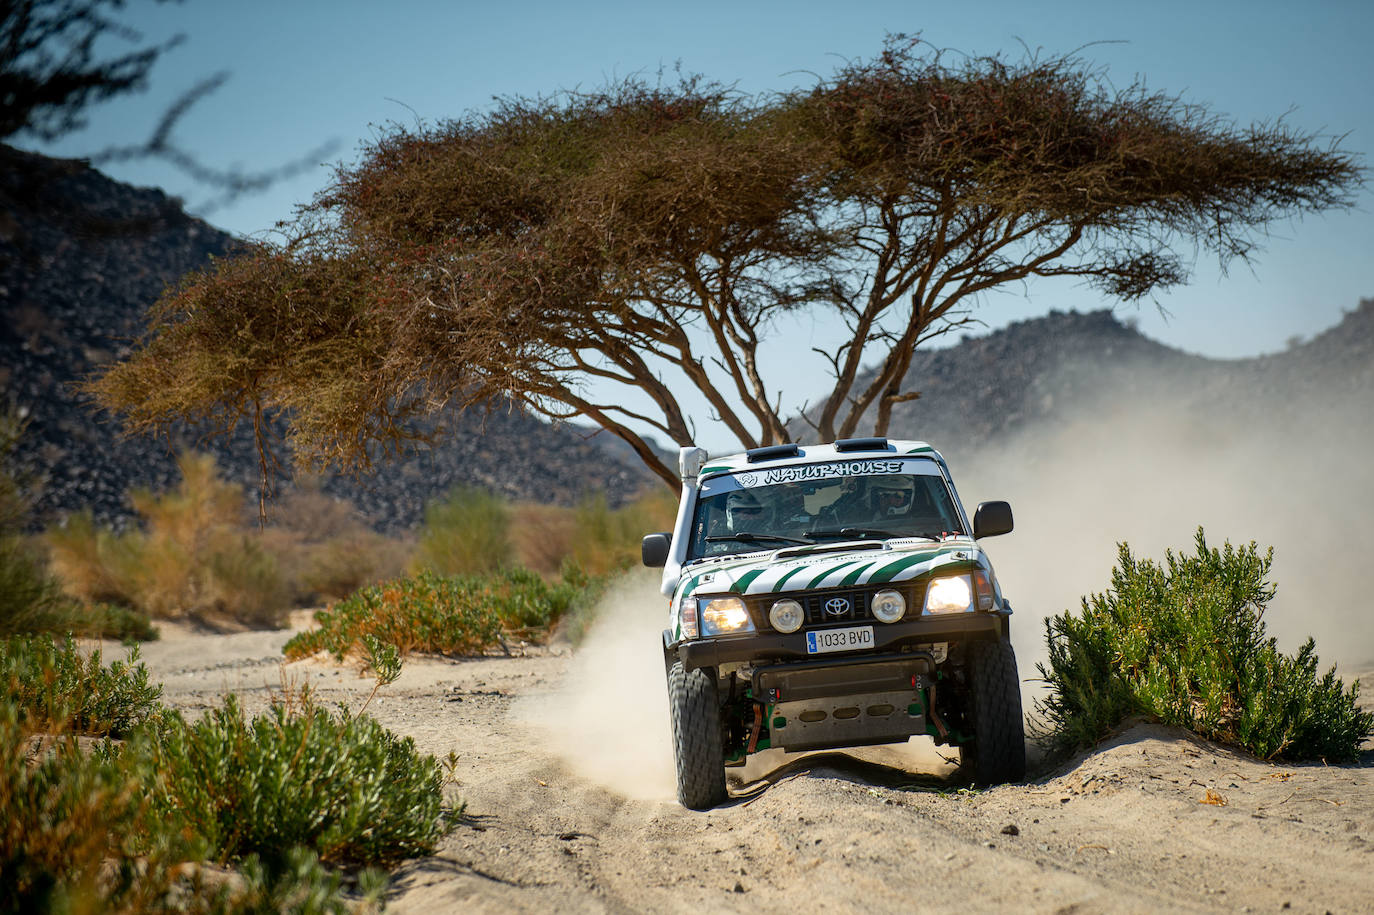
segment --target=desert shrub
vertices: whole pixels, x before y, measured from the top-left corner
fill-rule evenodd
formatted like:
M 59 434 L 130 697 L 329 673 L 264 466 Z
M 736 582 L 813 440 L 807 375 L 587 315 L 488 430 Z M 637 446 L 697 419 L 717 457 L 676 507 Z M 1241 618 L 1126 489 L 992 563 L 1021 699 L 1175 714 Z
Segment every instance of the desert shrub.
M 127 662 L 117 661 L 103 666 L 99 650 L 83 656 L 70 636 L 59 644 L 45 635 L 11 637 L 0 642 L 0 698 L 13 709 L 29 730 L 120 737 L 159 713 L 161 687 L 150 684 L 147 669 L 139 662 L 136 648 Z
M 400 576 L 408 565 L 414 548 L 412 544 L 367 530 L 360 530 L 311 545 L 304 552 L 304 560 L 299 576 L 300 589 L 322 601 L 340 599 L 367 585 Z
M 42 555 L 18 532 L 0 532 L 0 636 L 22 633 L 64 631 L 79 617 L 79 607 L 63 593 L 60 584 L 54 579 L 45 566 Z
M 579 646 L 597 620 L 603 597 L 619 576 L 612 574 L 588 576 L 576 564 L 569 562 L 564 566 L 563 581 L 576 589 L 573 598 L 560 622 L 564 633 L 574 646 Z
M 640 562 L 640 542 L 645 533 L 672 529 L 677 507 L 677 496 L 664 490 L 656 489 L 618 508 L 610 508 L 604 494 L 596 493 L 584 497 L 574 510 L 577 536 L 571 558 L 582 568 L 595 576 L 628 568 Z
M 153 641 L 159 638 L 158 631 L 146 615 L 128 607 L 101 603 L 79 608 L 64 631 L 80 636 L 128 641 Z
M 639 563 L 641 538 L 645 533 L 671 529 L 677 508 L 677 497 L 671 493 L 655 489 L 618 508 L 611 508 L 604 493 L 588 493 L 572 508 L 548 505 L 521 504 L 514 509 L 513 541 L 514 553 L 520 564 L 546 575 L 557 573 L 566 563 L 571 562 L 595 577 L 622 570 Z
M 238 865 L 238 879 L 209 897 L 206 911 L 230 913 L 309 913 L 313 915 L 355 915 L 361 912 L 380 912 L 387 883 L 385 873 L 367 868 L 357 874 L 353 893 L 347 893 L 342 875 L 323 866 L 317 854 L 301 846 L 289 850 L 282 863 L 275 867 L 265 867 L 258 855 L 251 855 Z
M 1108 591 L 1083 599 L 1080 615 L 1060 614 L 1046 620 L 1048 660 L 1038 666 L 1052 693 L 1036 705 L 1047 723 L 1047 742 L 1062 749 L 1090 746 L 1131 715 L 1145 714 L 1191 730 L 1207 738 L 1239 746 L 1263 758 L 1347 760 L 1356 757 L 1361 742 L 1374 732 L 1374 716 L 1357 708 L 1358 683 L 1346 689 L 1332 668 L 1319 677 L 1314 643 L 1310 638 L 1293 658 L 1279 651 L 1275 639 L 1266 637 L 1262 613 L 1277 589 L 1267 581 L 1273 550 L 1261 555 L 1253 543 L 1243 548 L 1208 548 L 1202 529 L 1197 530 L 1194 555 L 1166 551 L 1164 564 L 1136 558 L 1123 543 Z
M 191 855 L 177 832 L 162 828 L 149 809 L 144 783 L 121 756 L 109 753 L 86 754 L 79 751 L 72 740 L 61 737 L 37 744 L 29 738 L 21 710 L 12 701 L 0 701 L 0 909 L 17 912 L 148 911 L 169 908 L 174 881 L 172 866 Z
M 206 563 L 208 573 L 204 595 L 204 604 L 216 612 L 246 623 L 271 627 L 280 625 L 293 599 L 292 589 L 282 574 L 276 556 L 265 548 L 256 535 L 232 534 L 223 538 L 221 545 L 208 556 Z
M 427 504 L 413 568 L 447 575 L 493 571 L 509 563 L 512 551 L 510 537 L 510 511 L 504 499 L 497 494 L 475 487 L 457 487 L 444 498 Z
M 77 605 L 63 594 L 61 587 L 49 570 L 42 553 L 24 532 L 32 506 L 25 487 L 12 470 L 11 455 L 24 429 L 24 421 L 12 407 L 0 411 L 0 637 L 19 633 L 67 631 L 79 614 Z
M 411 739 L 397 737 L 371 718 L 323 709 L 308 701 L 294 712 L 278 702 L 266 714 L 248 720 L 232 695 L 223 705 L 191 724 L 174 715 L 159 730 L 151 751 L 155 768 L 161 777 L 151 791 L 156 807 L 207 842 L 212 858 L 229 864 L 256 854 L 270 869 L 280 870 L 295 847 L 309 848 L 326 864 L 351 868 L 392 863 L 431 852 L 449 823 L 442 799 L 443 773 L 435 758 L 418 754 Z
M 362 657 L 367 649 L 363 639 L 370 635 L 406 654 L 417 651 L 453 655 L 475 654 L 499 643 L 505 630 L 532 635 L 553 625 L 571 606 L 586 580 L 577 578 L 550 584 L 532 570 L 508 569 L 486 575 L 441 576 L 428 572 L 362 589 L 329 609 L 316 612 L 317 628 L 295 635 L 283 648 L 289 658 L 299 658 L 324 650 L 341 659 L 350 654 Z
M 234 875 L 199 867 L 210 846 L 200 837 L 184 829 L 184 821 L 159 810 L 150 789 L 159 779 L 146 737 L 123 747 L 104 744 L 86 753 L 68 736 L 32 738 L 27 735 L 14 705 L 0 701 L 0 911 L 68 913 L 172 911 L 194 913 L 306 912 L 345 913 L 366 905 L 377 909 L 386 878 L 369 870 L 357 875 L 357 896 L 346 895 L 343 877 L 322 866 L 315 852 L 295 847 L 269 867 L 259 855 L 249 854 Z

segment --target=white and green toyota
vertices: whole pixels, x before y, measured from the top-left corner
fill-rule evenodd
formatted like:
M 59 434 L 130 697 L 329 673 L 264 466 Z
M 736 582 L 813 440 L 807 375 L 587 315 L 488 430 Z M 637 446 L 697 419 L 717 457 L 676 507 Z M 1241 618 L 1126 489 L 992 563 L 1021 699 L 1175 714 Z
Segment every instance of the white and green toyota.
M 714 459 L 699 447 L 680 450 L 682 495 L 674 531 L 647 535 L 642 544 L 644 564 L 663 568 L 662 591 L 670 598 L 670 624 L 663 634 L 679 799 L 687 808 L 706 809 L 727 799 L 725 769 L 764 749 L 813 750 L 905 741 L 915 735 L 931 735 L 937 743 L 957 746 L 974 782 L 992 785 L 1023 778 L 1025 763 L 1019 681 L 1009 635 L 1010 609 L 979 539 L 1011 531 L 1012 511 L 1006 502 L 982 502 L 969 523 L 943 457 L 926 443 L 870 438 L 816 445 L 779 445 Z

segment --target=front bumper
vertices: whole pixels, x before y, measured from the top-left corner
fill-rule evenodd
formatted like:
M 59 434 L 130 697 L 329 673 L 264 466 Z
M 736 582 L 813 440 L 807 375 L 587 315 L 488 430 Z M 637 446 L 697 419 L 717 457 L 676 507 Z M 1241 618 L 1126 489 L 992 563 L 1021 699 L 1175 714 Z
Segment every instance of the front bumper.
M 837 652 L 820 655 L 807 653 L 806 630 L 788 634 L 769 633 L 687 640 L 664 646 L 670 657 L 676 656 L 687 670 L 706 667 L 718 667 L 724 663 L 796 660 L 834 660 L 893 652 L 920 644 L 967 640 L 971 638 L 996 637 L 1005 631 L 1006 615 L 999 613 L 980 612 L 922 618 L 890 624 L 873 622 L 875 645 L 861 652 Z

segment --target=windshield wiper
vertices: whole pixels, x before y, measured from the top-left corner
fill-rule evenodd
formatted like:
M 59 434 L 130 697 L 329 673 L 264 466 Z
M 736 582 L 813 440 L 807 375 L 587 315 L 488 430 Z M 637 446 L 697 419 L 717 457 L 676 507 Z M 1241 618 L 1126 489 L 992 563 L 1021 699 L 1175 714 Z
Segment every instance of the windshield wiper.
M 744 543 L 767 542 L 772 542 L 805 545 L 811 545 L 813 541 L 759 532 L 742 531 L 727 535 L 715 535 L 706 537 L 704 541 L 711 543 L 729 541 L 736 541 Z
M 863 538 L 870 537 L 890 538 L 895 537 L 908 536 L 885 530 L 869 528 L 846 527 L 842 529 L 819 530 L 807 531 L 806 536 L 814 538 L 839 537 Z

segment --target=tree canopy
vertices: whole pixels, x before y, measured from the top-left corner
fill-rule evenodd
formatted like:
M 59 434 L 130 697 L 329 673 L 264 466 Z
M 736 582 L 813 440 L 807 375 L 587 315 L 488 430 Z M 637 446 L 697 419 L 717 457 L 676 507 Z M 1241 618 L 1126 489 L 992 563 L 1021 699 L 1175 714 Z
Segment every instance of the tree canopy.
M 753 97 L 694 77 L 667 84 L 630 77 L 598 91 L 500 100 L 491 110 L 436 124 L 386 128 L 299 213 L 284 235 L 186 278 L 153 308 L 150 330 L 131 357 L 91 384 L 99 399 L 142 431 L 193 418 L 227 429 L 242 419 L 282 413 L 299 458 L 355 468 L 418 432 L 416 420 L 444 406 L 510 403 L 550 417 L 588 419 L 621 437 L 667 482 L 676 478 L 638 429 L 690 445 L 696 432 L 680 393 L 694 390 L 746 448 L 789 441 L 801 424 L 822 440 L 886 432 L 893 405 L 917 395 L 902 386 L 917 346 L 956 323 L 982 292 L 1032 277 L 1077 276 L 1114 300 L 1136 300 L 1184 281 L 1198 252 L 1247 259 L 1274 221 L 1352 203 L 1364 170 L 1339 144 L 1274 123 L 1237 126 L 1196 105 L 1137 83 L 1119 89 L 1079 56 L 968 57 L 894 36 L 876 58 L 847 64 L 809 89 Z M 833 376 L 815 405 L 782 404 L 777 381 L 763 378 L 758 357 L 776 317 L 803 308 L 839 313 L 849 331 L 825 354 Z M 654 411 L 638 411 L 604 392 L 618 385 L 646 394 Z

